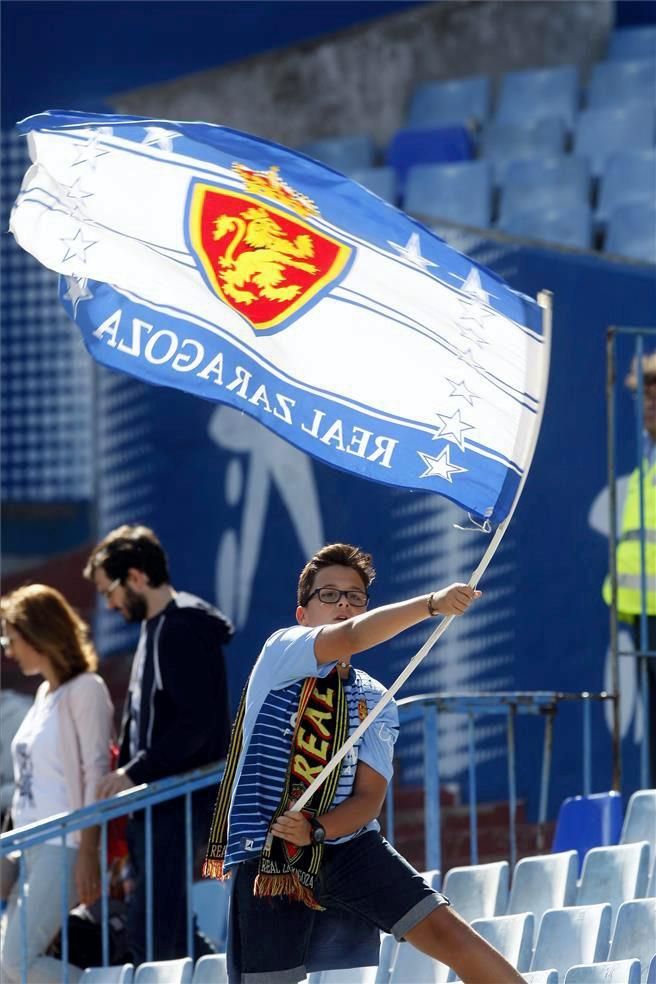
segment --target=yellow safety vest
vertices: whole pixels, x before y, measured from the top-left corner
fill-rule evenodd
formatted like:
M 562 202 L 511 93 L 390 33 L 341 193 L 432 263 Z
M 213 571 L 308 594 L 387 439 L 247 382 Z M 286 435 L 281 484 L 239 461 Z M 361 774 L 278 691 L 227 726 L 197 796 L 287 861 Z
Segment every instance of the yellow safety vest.
M 640 476 L 639 469 L 635 469 L 629 480 L 627 496 L 623 513 L 621 537 L 617 546 L 617 568 L 618 584 L 617 609 L 620 616 L 626 616 L 630 619 L 642 611 L 641 571 L 641 546 L 639 482 Z M 646 602 L 648 615 L 656 615 L 656 463 L 648 468 L 646 461 L 643 476 L 644 498 L 644 531 L 646 574 Z M 603 597 L 607 604 L 611 603 L 610 577 L 607 576 L 603 588 Z

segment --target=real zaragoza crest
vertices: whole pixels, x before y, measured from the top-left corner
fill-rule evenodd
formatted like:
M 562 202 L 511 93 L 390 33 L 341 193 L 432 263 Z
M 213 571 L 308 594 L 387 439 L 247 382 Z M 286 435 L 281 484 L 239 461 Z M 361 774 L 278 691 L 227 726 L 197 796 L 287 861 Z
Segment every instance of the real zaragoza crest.
M 277 168 L 256 172 L 237 162 L 232 168 L 244 181 L 245 191 L 233 191 L 202 182 L 195 183 L 192 189 L 189 211 L 189 228 L 191 245 L 209 284 L 219 297 L 246 318 L 258 333 L 280 328 L 336 281 L 345 270 L 352 254 L 351 248 L 307 223 L 304 218 L 318 215 L 318 209 L 308 197 L 292 189 L 281 180 Z M 283 207 L 279 208 L 262 199 L 273 199 Z

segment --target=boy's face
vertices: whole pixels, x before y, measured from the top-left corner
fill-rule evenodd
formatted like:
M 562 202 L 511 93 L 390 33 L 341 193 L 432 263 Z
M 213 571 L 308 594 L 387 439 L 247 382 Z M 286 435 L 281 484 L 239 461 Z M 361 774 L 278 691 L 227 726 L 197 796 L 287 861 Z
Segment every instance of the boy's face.
M 299 624 L 309 627 L 315 627 L 349 619 L 365 611 L 367 606 L 366 589 L 360 574 L 349 567 L 338 565 L 331 565 L 320 570 L 315 577 L 310 599 L 305 606 L 299 606 L 296 611 L 296 617 Z M 342 594 L 336 602 L 321 601 L 318 593 L 319 589 L 336 589 L 343 592 L 356 592 L 350 600 L 346 594 Z

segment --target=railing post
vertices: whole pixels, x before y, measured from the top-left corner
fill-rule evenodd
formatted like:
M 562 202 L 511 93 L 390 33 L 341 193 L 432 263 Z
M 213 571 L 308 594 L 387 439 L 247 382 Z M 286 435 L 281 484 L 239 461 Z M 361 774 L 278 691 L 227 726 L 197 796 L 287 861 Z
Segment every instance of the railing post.
M 539 809 L 538 814 L 537 846 L 539 850 L 544 850 L 544 829 L 546 821 L 548 808 L 548 790 L 551 767 L 553 744 L 553 728 L 555 711 L 555 707 L 549 708 L 546 713 L 540 789 Z
M 583 795 L 587 797 L 591 792 L 591 721 L 590 716 L 591 706 L 588 692 L 582 692 L 582 699 L 583 725 Z
M 508 761 L 509 805 L 509 829 L 510 863 L 511 871 L 513 871 L 516 863 L 517 855 L 516 830 L 516 806 L 517 802 L 516 781 L 515 736 L 514 732 L 516 707 L 513 703 L 508 706 L 507 725 Z
M 21 984 L 28 984 L 28 980 L 27 976 L 28 968 L 27 936 L 29 927 L 27 917 L 25 884 L 26 880 L 26 867 L 25 850 L 21 850 L 19 857 L 19 893 L 18 898 L 21 944 Z
M 107 822 L 101 823 L 100 843 L 101 885 L 101 934 L 102 956 L 102 967 L 108 967 L 110 958 L 109 949 L 109 897 L 110 883 L 108 865 L 108 835 Z
M 192 826 L 192 815 L 191 792 L 186 792 L 184 803 L 185 833 L 185 872 L 187 905 L 186 910 L 187 940 L 187 953 L 194 961 L 195 957 L 194 949 L 193 916 L 192 886 L 193 880 L 193 849 Z
M 469 776 L 470 842 L 470 864 L 478 864 L 477 804 L 476 768 L 475 753 L 475 728 L 473 711 L 468 713 L 468 734 L 469 756 L 468 768 Z
M 148 805 L 145 809 L 145 847 L 146 861 L 145 865 L 146 887 L 146 962 L 152 962 L 154 950 L 154 932 L 153 893 L 153 869 L 152 846 L 152 807 Z M 176 845 L 171 845 L 172 850 L 176 850 Z
M 425 861 L 426 869 L 441 869 L 439 765 L 438 750 L 438 718 L 437 707 L 433 701 L 424 705 L 423 730 L 424 755 L 425 799 L 424 821 L 425 829 Z
M 61 912 L 61 942 L 62 978 L 63 984 L 68 984 L 69 977 L 68 972 L 69 940 L 68 925 L 68 910 L 69 906 L 68 891 L 68 880 L 69 876 L 68 867 L 68 855 L 66 837 L 66 832 L 63 832 L 61 840 L 61 852 L 62 872 L 60 892 Z

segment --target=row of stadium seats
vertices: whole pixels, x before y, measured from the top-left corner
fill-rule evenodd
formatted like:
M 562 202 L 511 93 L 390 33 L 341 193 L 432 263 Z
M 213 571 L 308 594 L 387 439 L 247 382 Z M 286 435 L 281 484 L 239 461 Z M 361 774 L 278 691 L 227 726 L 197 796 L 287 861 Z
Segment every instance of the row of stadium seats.
M 225 954 L 202 957 L 194 964 L 191 958 L 143 963 L 136 968 L 131 964 L 107 967 L 87 968 L 81 976 L 81 984 L 228 984 Z

